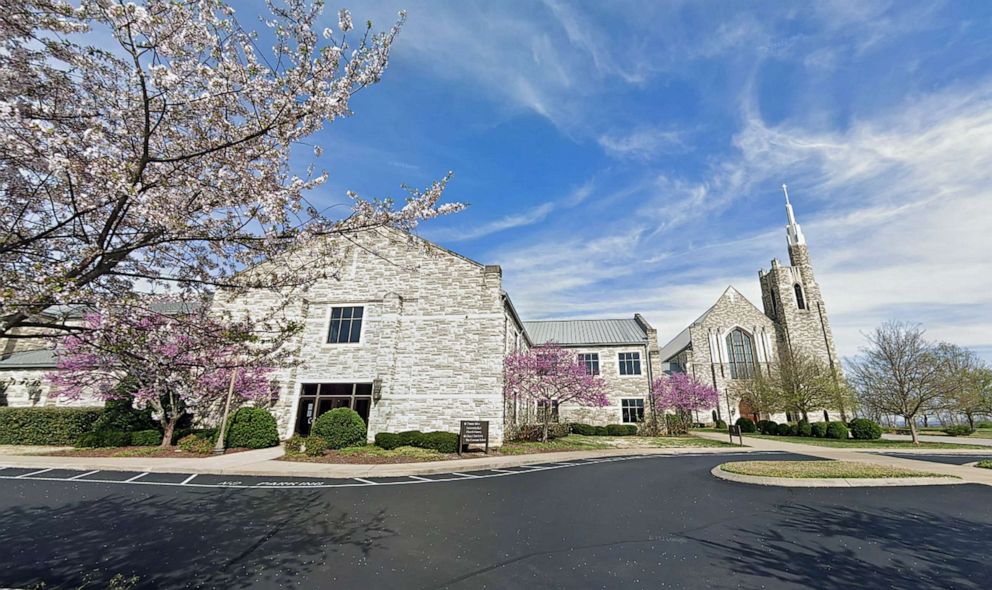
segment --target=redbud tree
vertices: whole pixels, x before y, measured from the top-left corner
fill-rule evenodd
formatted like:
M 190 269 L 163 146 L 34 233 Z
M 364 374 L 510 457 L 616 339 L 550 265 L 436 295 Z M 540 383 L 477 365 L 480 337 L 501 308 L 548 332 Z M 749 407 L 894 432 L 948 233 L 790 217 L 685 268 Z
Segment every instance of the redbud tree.
M 59 355 L 57 369 L 49 375 L 53 388 L 51 395 L 73 400 L 90 397 L 107 400 L 133 395 L 135 406 L 142 408 L 149 407 L 163 430 L 162 447 L 170 446 L 176 426 L 186 415 L 204 416 L 217 411 L 226 397 L 233 373 L 235 394 L 238 401 L 250 401 L 267 406 L 278 392 L 271 378 L 271 367 L 280 361 L 276 345 L 260 342 L 250 324 L 229 323 L 207 315 L 206 305 L 187 307 L 181 314 L 166 314 L 129 309 L 89 315 L 85 318 L 86 330 L 65 337 Z M 126 379 L 131 388 L 118 387 Z
M 718 392 L 714 389 L 697 381 L 689 375 L 684 373 L 675 373 L 654 379 L 651 392 L 655 408 L 662 411 L 671 411 L 675 414 L 672 419 L 667 420 L 669 434 L 686 433 L 693 412 L 710 409 L 718 405 Z
M 63 333 L 74 327 L 41 312 L 66 303 L 100 307 L 134 298 L 135 287 L 161 286 L 175 292 L 307 286 L 339 255 L 330 247 L 250 273 L 243 272 L 317 237 L 385 225 L 411 229 L 419 221 L 460 209 L 460 204 L 439 204 L 447 176 L 423 190 L 409 189 L 404 202 L 362 198 L 350 191 L 347 213 L 329 217 L 305 198 L 328 178 L 320 166 L 322 149 L 310 138 L 337 119 L 349 115 L 352 95 L 380 81 L 405 15 L 384 31 L 354 26 L 350 11 L 325 16 L 322 0 L 267 1 L 268 12 L 260 23 L 238 19 L 233 7 L 222 0 L 80 0 L 23 0 L 5 3 L 0 15 L 0 228 L 0 336 L 27 337 L 18 327 L 31 328 L 32 336 Z
M 579 363 L 575 354 L 553 343 L 549 343 L 526 351 L 512 354 L 504 359 L 505 382 L 504 393 L 507 399 L 528 404 L 543 405 L 545 410 L 540 416 L 543 426 L 542 442 L 547 442 L 549 426 L 553 418 L 552 407 L 567 403 L 600 407 L 608 405 L 605 383 L 601 377 L 589 374 L 584 365 Z

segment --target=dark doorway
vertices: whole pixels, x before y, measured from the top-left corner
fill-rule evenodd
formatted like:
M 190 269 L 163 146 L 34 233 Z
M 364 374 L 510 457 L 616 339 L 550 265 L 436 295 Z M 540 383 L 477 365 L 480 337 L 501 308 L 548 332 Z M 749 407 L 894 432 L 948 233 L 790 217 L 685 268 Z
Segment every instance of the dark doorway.
M 367 425 L 371 406 L 372 383 L 308 383 L 301 386 L 301 395 L 295 428 L 295 432 L 303 436 L 309 435 L 314 420 L 322 414 L 335 408 L 344 407 L 353 409 L 360 415 Z

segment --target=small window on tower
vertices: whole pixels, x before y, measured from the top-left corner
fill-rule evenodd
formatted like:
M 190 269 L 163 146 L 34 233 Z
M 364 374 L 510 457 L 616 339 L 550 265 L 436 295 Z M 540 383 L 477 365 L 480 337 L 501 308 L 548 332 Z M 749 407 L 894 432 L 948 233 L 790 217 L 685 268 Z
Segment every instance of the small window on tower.
M 796 283 L 794 286 L 796 298 L 797 306 L 800 309 L 806 309 L 806 304 L 802 288 L 800 284 Z

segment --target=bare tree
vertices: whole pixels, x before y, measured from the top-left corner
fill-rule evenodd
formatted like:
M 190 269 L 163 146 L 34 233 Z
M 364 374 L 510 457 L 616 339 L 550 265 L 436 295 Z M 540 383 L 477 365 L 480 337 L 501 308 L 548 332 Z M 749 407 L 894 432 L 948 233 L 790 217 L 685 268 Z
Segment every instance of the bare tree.
M 830 368 L 817 357 L 803 349 L 795 349 L 783 357 L 781 361 L 772 367 L 771 380 L 779 396 L 778 408 L 801 414 L 803 420 L 808 421 L 810 412 L 825 409 L 845 410 L 849 403 L 845 403 L 846 393 L 844 384 L 833 373 Z
M 897 322 L 885 323 L 866 337 L 869 344 L 861 349 L 861 354 L 850 363 L 852 382 L 858 394 L 860 403 L 872 411 L 902 416 L 909 427 L 915 444 L 919 443 L 915 420 L 919 415 L 938 410 L 946 405 L 948 392 L 953 389 L 953 383 L 948 378 L 946 358 L 941 355 L 938 347 L 926 340 L 924 331 L 918 326 Z
M 990 411 L 992 403 L 990 399 L 990 379 L 989 369 L 974 352 L 949 343 L 941 343 L 935 348 L 945 368 L 949 388 L 947 408 L 956 421 L 963 415 L 972 429 L 974 429 L 976 416 Z

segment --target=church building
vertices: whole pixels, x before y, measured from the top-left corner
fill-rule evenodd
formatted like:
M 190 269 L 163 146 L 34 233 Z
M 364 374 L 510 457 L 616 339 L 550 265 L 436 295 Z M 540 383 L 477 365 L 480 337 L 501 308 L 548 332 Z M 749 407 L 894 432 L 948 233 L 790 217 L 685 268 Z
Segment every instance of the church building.
M 761 270 L 758 277 L 762 296 L 762 309 L 758 308 L 732 286 L 728 287 L 714 305 L 662 347 L 660 356 L 670 372 L 683 372 L 716 389 L 720 393 L 718 406 L 694 418 L 700 422 L 723 420 L 731 422 L 742 415 L 755 420 L 768 418 L 781 422 L 794 417 L 783 414 L 763 416 L 730 395 L 733 382 L 750 378 L 759 372 L 766 374 L 781 356 L 800 349 L 817 357 L 836 374 L 840 372 L 833 339 L 820 289 L 816 282 L 807 244 L 788 197 L 787 187 L 783 185 L 788 223 L 786 228 L 789 263 L 786 267 L 773 258 L 770 270 Z M 831 419 L 839 418 L 829 409 L 824 409 L 824 417 Z

